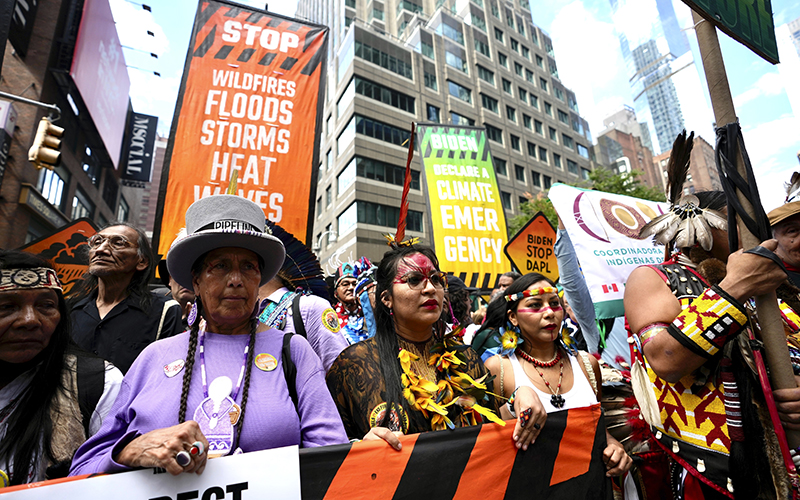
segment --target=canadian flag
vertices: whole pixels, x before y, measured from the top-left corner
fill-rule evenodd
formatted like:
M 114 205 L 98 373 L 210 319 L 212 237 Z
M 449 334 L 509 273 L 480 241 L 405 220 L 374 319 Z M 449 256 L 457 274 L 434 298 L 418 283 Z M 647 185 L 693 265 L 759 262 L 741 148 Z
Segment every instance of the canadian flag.
M 619 288 L 618 288 L 617 284 L 613 283 L 613 284 L 606 285 L 606 284 L 602 285 L 603 293 L 607 294 L 608 293 L 615 292 L 619 292 Z

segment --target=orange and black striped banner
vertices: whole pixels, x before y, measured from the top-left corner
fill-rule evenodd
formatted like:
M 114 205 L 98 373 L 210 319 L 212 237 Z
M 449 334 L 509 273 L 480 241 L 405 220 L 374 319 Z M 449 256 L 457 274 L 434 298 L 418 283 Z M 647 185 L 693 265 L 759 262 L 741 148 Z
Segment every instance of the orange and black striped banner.
M 399 453 L 380 441 L 360 442 L 354 444 L 300 450 L 300 468 L 303 499 L 389 499 L 416 498 L 497 500 L 523 498 L 550 499 L 610 499 L 612 495 L 610 479 L 606 478 L 602 453 L 607 442 L 600 407 L 596 406 L 569 410 L 550 414 L 541 434 L 527 451 L 518 451 L 512 442 L 513 420 L 504 427 L 494 424 L 448 431 L 431 432 L 401 437 L 403 448 Z

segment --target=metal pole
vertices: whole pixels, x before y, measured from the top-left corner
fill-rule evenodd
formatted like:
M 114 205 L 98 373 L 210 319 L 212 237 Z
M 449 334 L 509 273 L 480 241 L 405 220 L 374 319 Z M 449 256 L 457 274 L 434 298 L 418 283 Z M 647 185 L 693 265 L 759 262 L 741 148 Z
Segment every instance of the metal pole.
M 717 126 L 723 126 L 736 120 L 736 115 L 715 27 L 704 19 L 697 12 L 692 11 L 701 55 Z M 755 298 L 767 366 L 769 367 L 772 384 L 775 389 L 793 388 L 797 387 L 790 359 L 776 294 L 772 292 Z M 761 243 L 747 228 L 741 220 L 737 218 L 740 237 L 743 248 L 750 249 Z M 791 448 L 796 448 L 800 443 L 800 432 L 786 430 L 787 439 Z M 746 179 L 746 174 L 742 153 L 737 147 L 736 164 L 738 172 Z M 741 192 L 737 192 L 739 200 L 751 216 L 754 212 L 752 203 Z M 761 200 L 753 200 L 759 204 Z
M 44 103 L 19 96 L 0 91 L 0 98 L 7 99 L 47 109 L 57 114 L 57 118 L 53 119 L 55 121 L 61 118 L 61 110 L 57 105 Z

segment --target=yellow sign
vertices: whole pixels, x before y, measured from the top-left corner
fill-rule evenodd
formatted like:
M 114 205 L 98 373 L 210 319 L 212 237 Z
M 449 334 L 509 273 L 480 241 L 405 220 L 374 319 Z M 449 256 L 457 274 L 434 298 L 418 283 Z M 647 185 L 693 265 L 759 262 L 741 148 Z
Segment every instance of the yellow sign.
M 509 242 L 503 250 L 515 267 L 523 273 L 537 272 L 556 282 L 559 276 L 557 262 L 553 247 L 556 239 L 556 231 L 542 212 L 538 212 Z

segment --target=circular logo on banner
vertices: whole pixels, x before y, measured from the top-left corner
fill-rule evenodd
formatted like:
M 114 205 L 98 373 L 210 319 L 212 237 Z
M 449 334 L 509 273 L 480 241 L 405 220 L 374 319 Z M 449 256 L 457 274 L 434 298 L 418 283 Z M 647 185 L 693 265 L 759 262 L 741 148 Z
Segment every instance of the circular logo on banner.
M 605 219 L 614 230 L 623 235 L 633 239 L 640 239 L 639 234 L 640 229 L 647 223 L 636 209 L 620 202 L 606 199 L 601 199 L 599 204 L 603 215 Z
M 255 358 L 255 363 L 256 367 L 263 371 L 273 371 L 277 366 L 277 361 L 275 357 L 268 353 L 259 353 Z
M 405 412 L 399 405 L 394 405 L 390 417 L 388 425 L 389 430 L 394 432 L 397 431 L 407 432 L 409 423 L 407 414 Z M 370 427 L 375 427 L 380 425 L 384 417 L 387 405 L 387 402 L 382 402 L 372 409 L 369 416 L 369 423 Z
M 325 327 L 331 332 L 336 333 L 340 331 L 340 327 L 338 317 L 334 310 L 330 308 L 328 308 L 323 311 L 322 316 L 322 322 Z

